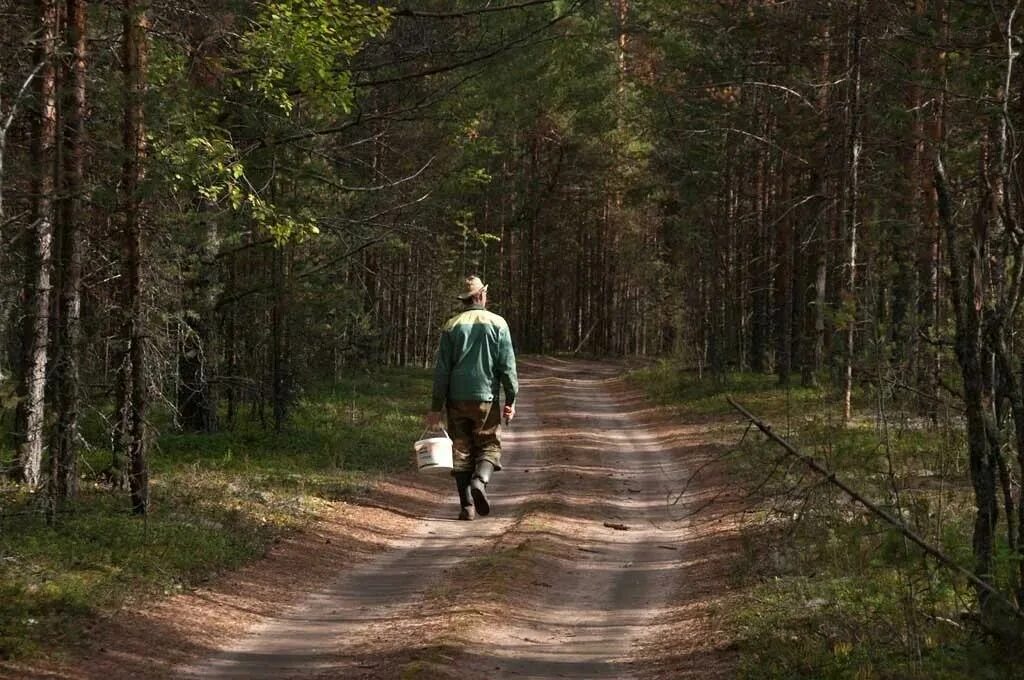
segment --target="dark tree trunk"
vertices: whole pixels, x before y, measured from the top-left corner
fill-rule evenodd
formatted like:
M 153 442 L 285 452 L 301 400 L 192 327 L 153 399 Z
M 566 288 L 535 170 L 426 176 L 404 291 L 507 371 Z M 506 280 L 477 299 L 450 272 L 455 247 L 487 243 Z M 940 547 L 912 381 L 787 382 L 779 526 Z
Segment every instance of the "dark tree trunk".
M 921 298 L 924 305 L 922 312 L 932 333 L 938 332 L 944 322 L 943 287 L 943 256 L 942 247 L 943 231 L 940 223 L 936 192 L 929 169 L 923 169 L 919 174 L 923 187 L 924 203 L 922 220 L 924 228 L 922 263 L 922 277 L 927 283 L 926 287 L 927 293 Z M 932 395 L 927 409 L 934 423 L 938 421 L 938 405 L 940 401 L 940 385 L 943 368 L 943 354 L 937 347 L 923 345 L 924 358 L 921 379 L 926 391 Z M 946 95 L 945 90 L 936 95 L 936 105 L 932 110 L 927 129 L 930 157 L 942 146 L 945 137 Z M 950 30 L 945 0 L 936 0 L 935 5 L 935 20 L 941 28 L 941 37 L 944 44 L 949 44 Z M 937 82 L 945 82 L 947 65 L 944 52 L 934 56 L 933 68 Z M 922 166 L 931 162 L 923 156 Z
M 123 0 L 123 19 L 122 65 L 126 92 L 123 127 L 123 142 L 125 157 L 122 174 L 124 224 L 123 235 L 127 259 L 125 263 L 126 283 L 128 362 L 131 379 L 125 384 L 129 391 L 125 438 L 131 506 L 134 514 L 146 514 L 149 504 L 149 480 L 147 458 L 147 429 L 148 393 L 145 322 L 143 303 L 144 286 L 143 271 L 143 217 L 141 187 L 146 150 L 144 106 L 147 72 L 147 39 L 148 21 L 145 4 L 137 0 Z
M 856 322 L 858 315 L 856 302 L 858 233 L 860 222 L 860 158 L 862 150 L 861 112 L 862 96 L 862 7 L 861 0 L 857 0 L 853 25 L 851 30 L 850 61 L 851 65 L 848 162 L 848 197 L 845 216 L 846 277 L 845 288 L 847 311 L 845 339 L 843 390 L 843 419 L 848 422 L 852 416 L 853 368 L 855 356 Z
M 179 344 L 177 405 L 179 426 L 185 431 L 198 433 L 214 431 L 216 427 L 215 410 L 208 377 L 207 353 L 209 348 L 209 327 L 206 319 L 195 316 L 190 318 L 184 323 Z
M 224 372 L 228 382 L 224 392 L 226 400 L 226 410 L 225 417 L 228 429 L 234 426 L 237 412 L 238 388 L 238 347 L 237 320 L 239 313 L 238 302 L 231 304 L 226 311 L 224 321 L 224 355 L 225 368 Z M 237 262 L 236 254 L 232 253 L 226 259 L 227 279 L 225 295 L 229 297 L 236 291 Z
M 770 324 L 771 304 L 771 270 L 770 266 L 771 250 L 768 225 L 765 214 L 766 192 L 766 161 L 764 153 L 760 153 L 758 157 L 755 186 L 754 207 L 758 238 L 752 239 L 751 246 L 751 272 L 753 299 L 753 315 L 750 344 L 750 365 L 752 370 L 763 373 L 768 367 L 768 353 L 771 334 Z
M 920 327 L 921 312 L 925 311 L 920 304 L 921 268 L 917 262 L 921 248 L 925 213 L 922 209 L 922 192 L 927 186 L 921 181 L 925 170 L 922 161 L 925 148 L 925 117 L 930 114 L 922 110 L 923 92 L 920 83 L 914 82 L 907 90 L 907 110 L 914 113 L 908 141 L 904 145 L 904 186 L 903 193 L 906 197 L 902 218 L 897 221 L 893 252 L 896 268 L 896 278 L 893 285 L 892 318 L 893 356 L 896 360 L 906 357 L 911 361 L 913 373 L 920 373 L 921 369 L 916 351 L 911 346 L 915 329 Z M 919 47 L 913 51 L 913 73 L 915 78 L 925 74 L 925 48 Z M 925 0 L 915 0 L 914 16 L 921 20 L 926 16 Z
M 82 258 L 81 197 L 84 184 L 87 44 L 86 40 L 87 0 L 67 0 L 67 42 L 71 49 L 70 63 L 66 67 L 66 80 L 70 88 L 68 100 L 64 108 L 64 181 L 59 224 L 60 278 L 60 306 L 55 377 L 55 390 L 57 405 L 55 449 L 52 453 L 54 476 L 52 481 L 57 499 L 74 498 L 78 492 L 77 448 L 80 387 L 79 383 Z
M 988 197 L 983 197 L 976 215 L 973 242 L 961 243 L 961 231 L 953 221 L 952 206 L 942 165 L 939 161 L 936 165 L 935 184 L 938 195 L 938 211 L 945 231 L 949 265 L 949 294 L 955 317 L 955 352 L 963 382 L 969 463 L 976 509 L 972 544 L 976 574 L 985 581 L 991 581 L 994 565 L 994 544 L 998 510 L 995 460 L 990 447 L 988 413 L 991 404 L 984 387 L 984 370 L 982 360 L 983 307 L 976 303 L 983 298 L 980 268 L 985 258 L 985 234 L 989 217 L 987 213 Z M 979 588 L 977 596 L 982 609 L 986 609 L 988 593 Z
M 811 383 L 815 383 L 825 365 L 826 343 L 826 312 L 828 305 L 827 289 L 829 256 L 828 237 L 831 230 L 831 218 L 832 210 L 828 198 L 830 186 L 829 175 L 832 159 L 830 137 L 832 126 L 831 89 L 828 85 L 831 79 L 832 51 L 831 41 L 832 31 L 830 18 L 826 18 L 820 31 L 821 47 L 818 74 L 820 88 L 817 103 L 819 118 L 817 148 L 818 166 L 814 183 L 816 195 L 813 205 L 817 207 L 814 219 L 817 235 L 812 246 L 815 258 L 813 351 Z
M 218 239 L 216 224 L 210 213 L 210 207 L 204 202 L 199 209 L 200 224 L 199 228 L 202 247 L 186 280 L 183 316 L 178 352 L 178 370 L 179 376 L 177 398 L 179 424 L 185 430 L 191 432 L 213 432 L 216 428 L 216 404 L 210 382 L 210 370 L 214 353 L 211 346 L 211 326 L 216 302 L 213 276 Z
M 776 228 L 776 264 L 775 287 L 776 373 L 780 385 L 789 385 L 793 365 L 793 293 L 794 237 L 792 220 L 787 216 L 780 220 Z M 787 205 L 790 198 L 789 180 L 785 167 L 782 172 L 781 204 Z
M 271 313 L 271 376 L 272 400 L 275 431 L 280 432 L 283 428 L 288 415 L 289 395 L 287 375 L 287 357 L 285 347 L 286 284 L 285 275 L 284 250 L 286 246 L 282 245 L 275 248 L 272 255 L 272 273 L 274 285 L 274 301 Z M 393 328 L 390 335 L 394 337 L 397 331 Z

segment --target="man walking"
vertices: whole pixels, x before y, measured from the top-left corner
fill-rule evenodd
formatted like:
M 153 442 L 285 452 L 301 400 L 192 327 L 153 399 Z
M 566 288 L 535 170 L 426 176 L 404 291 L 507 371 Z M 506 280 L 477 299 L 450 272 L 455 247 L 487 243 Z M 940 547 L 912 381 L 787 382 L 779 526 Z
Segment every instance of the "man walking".
M 453 440 L 453 471 L 461 506 L 459 520 L 473 520 L 476 514 L 487 516 L 491 509 L 485 490 L 493 472 L 501 469 L 500 422 L 502 415 L 507 423 L 514 418 L 518 384 L 515 358 L 507 322 L 500 316 L 486 310 L 487 288 L 478 276 L 469 276 L 464 283 L 464 292 L 458 296 L 465 308 L 447 322 L 443 328 L 435 367 L 431 410 L 426 417 L 427 428 L 437 430 L 441 422 L 441 409 L 446 408 L 449 433 Z M 505 407 L 499 411 L 499 392 L 504 389 Z

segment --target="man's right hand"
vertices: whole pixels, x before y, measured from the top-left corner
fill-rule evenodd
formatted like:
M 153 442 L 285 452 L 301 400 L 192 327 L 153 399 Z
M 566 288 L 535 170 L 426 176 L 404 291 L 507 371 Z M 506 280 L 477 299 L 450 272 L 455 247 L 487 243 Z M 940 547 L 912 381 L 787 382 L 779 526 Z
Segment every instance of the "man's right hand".
M 424 423 L 427 430 L 432 431 L 436 431 L 441 429 L 441 411 L 429 411 L 424 418 Z
M 506 404 L 503 409 L 503 417 L 507 425 L 514 419 L 516 411 L 514 404 Z

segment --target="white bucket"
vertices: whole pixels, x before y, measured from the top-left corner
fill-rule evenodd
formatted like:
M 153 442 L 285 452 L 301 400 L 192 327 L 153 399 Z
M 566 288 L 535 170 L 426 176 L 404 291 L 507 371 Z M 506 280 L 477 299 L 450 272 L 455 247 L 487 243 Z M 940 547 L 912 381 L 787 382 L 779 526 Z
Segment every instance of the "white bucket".
M 442 430 L 443 436 L 421 437 L 414 445 L 419 472 L 429 473 L 434 472 L 450 472 L 453 467 L 453 444 L 446 431 Z

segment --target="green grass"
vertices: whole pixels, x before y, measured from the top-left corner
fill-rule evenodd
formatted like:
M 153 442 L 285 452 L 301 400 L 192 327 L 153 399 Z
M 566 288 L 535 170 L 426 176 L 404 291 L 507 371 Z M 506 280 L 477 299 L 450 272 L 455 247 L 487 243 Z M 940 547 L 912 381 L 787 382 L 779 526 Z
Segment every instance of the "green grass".
M 795 386 L 779 390 L 775 376 L 764 374 L 742 373 L 731 373 L 717 380 L 707 376 L 701 381 L 695 372 L 679 370 L 672 362 L 663 361 L 646 368 L 632 372 L 630 376 L 631 380 L 645 389 L 650 397 L 662 404 L 673 404 L 692 415 L 714 415 L 723 413 L 723 407 L 727 408 L 724 400 L 725 394 L 731 394 L 741 403 L 753 398 L 765 415 L 777 415 L 804 410 L 809 406 L 819 406 L 824 394 L 820 389 Z
M 983 634 L 964 614 L 971 609 L 972 593 L 962 579 L 923 557 L 921 552 L 799 464 L 791 464 L 780 448 L 754 431 L 726 457 L 735 483 L 756 494 L 747 504 L 742 536 L 745 549 L 733 574 L 736 595 L 727 621 L 740 652 L 739 677 L 762 680 L 903 679 L 916 680 L 1020 677 L 1021 649 L 1004 648 Z M 737 374 L 720 381 L 705 380 L 665 363 L 633 373 L 632 379 L 658 401 L 678 408 L 682 414 L 706 418 L 718 435 L 739 443 L 745 425 L 724 400 L 728 393 L 806 453 L 812 454 L 843 479 L 910 525 L 965 566 L 970 566 L 972 505 L 961 424 L 954 419 L 934 425 L 898 401 L 899 395 L 885 394 L 880 408 L 878 394 L 865 387 L 854 395 L 855 417 L 849 426 L 841 423 L 839 400 L 825 389 L 777 386 L 775 376 Z M 999 567 L 1004 581 L 1016 564 L 1005 556 Z
M 430 376 L 425 370 L 389 369 L 356 375 L 340 383 L 312 392 L 298 404 L 287 430 L 278 435 L 242 418 L 235 430 L 206 435 L 175 434 L 164 424 L 151 454 L 152 508 L 145 520 L 129 515 L 126 492 L 108 490 L 93 474 L 109 464 L 110 451 L 92 450 L 84 458 L 82 492 L 78 501 L 49 524 L 41 510 L 43 499 L 0 481 L 0 658 L 20 658 L 66 651 L 100 617 L 125 604 L 186 589 L 261 555 L 277 535 L 304 525 L 330 502 L 366 490 L 377 475 L 410 468 L 411 448 L 430 389 Z M 87 423 L 87 436 L 98 442 L 101 423 Z

